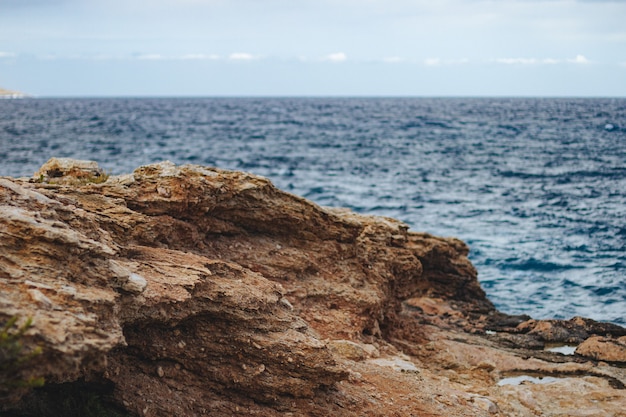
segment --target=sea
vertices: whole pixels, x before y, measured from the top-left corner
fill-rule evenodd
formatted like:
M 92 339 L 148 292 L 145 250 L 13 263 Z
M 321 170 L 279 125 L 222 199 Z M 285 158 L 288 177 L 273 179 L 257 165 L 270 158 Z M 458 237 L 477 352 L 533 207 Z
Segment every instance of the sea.
M 457 237 L 468 243 L 483 288 L 499 310 L 512 314 L 527 314 L 535 318 L 570 318 L 577 315 L 626 326 L 626 98 L 59 98 L 0 100 L 0 176 L 30 176 L 52 156 L 94 160 L 111 174 L 129 173 L 140 165 L 166 160 L 246 171 L 269 178 L 277 187 L 326 206 L 347 207 L 357 212 L 397 218 L 407 223 L 412 230 Z

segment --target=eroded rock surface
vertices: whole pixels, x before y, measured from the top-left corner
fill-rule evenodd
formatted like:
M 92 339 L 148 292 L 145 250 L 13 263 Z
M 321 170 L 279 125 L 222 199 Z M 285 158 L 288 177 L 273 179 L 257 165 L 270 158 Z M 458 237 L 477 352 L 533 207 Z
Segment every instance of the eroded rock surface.
M 114 402 L 138 416 L 260 415 L 431 416 L 624 415 L 626 372 L 612 352 L 622 352 L 624 328 L 584 319 L 538 321 L 500 314 L 483 294 L 463 241 L 409 231 L 406 225 L 394 219 L 358 215 L 347 210 L 324 208 L 275 188 L 268 180 L 253 175 L 198 166 L 176 166 L 168 162 L 141 167 L 129 175 L 108 177 L 89 161 L 52 160 L 30 179 L 0 178 L 0 325 L 12 316 L 33 317 L 33 325 L 24 336 L 25 351 L 40 345 L 44 352 L 30 361 L 20 377 L 45 376 L 48 385 L 78 380 L 110 385 Z M 548 384 L 508 385 L 506 377 L 524 374 L 557 378 Z M 17 408 L 35 394 L 16 390 L 0 407 Z M 581 344 L 574 355 L 565 355 L 545 350 L 551 343 Z

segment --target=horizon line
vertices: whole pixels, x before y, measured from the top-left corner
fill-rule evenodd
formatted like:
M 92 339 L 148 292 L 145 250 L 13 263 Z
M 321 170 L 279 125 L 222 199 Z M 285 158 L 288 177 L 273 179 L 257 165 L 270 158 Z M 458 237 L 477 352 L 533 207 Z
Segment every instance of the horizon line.
M 46 99 L 168 99 L 281 99 L 376 99 L 474 99 L 566 99 L 626 99 L 626 95 L 553 95 L 509 94 L 484 95 L 478 94 L 448 94 L 434 95 L 430 94 L 420 95 L 380 94 L 278 94 L 191 94 L 172 95 L 168 94 L 140 94 L 118 95 L 81 94 L 73 95 L 39 95 L 22 93 L 24 96 L 14 97 L 8 95 L 4 96 L 0 95 L 0 99 L 13 100 Z

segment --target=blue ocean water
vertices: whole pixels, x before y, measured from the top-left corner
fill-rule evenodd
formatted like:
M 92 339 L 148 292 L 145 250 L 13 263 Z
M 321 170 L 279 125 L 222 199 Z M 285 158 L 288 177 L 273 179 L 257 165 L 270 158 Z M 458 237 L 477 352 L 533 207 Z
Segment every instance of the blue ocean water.
M 568 318 L 577 315 L 626 325 L 626 99 L 352 98 L 278 98 L 120 99 L 33 99 L 0 101 L 0 176 L 30 176 L 51 156 L 96 160 L 112 174 L 131 172 L 136 166 L 166 159 L 179 164 L 192 163 L 253 172 L 268 177 L 279 187 L 325 205 L 349 207 L 357 211 L 403 219 L 414 230 L 459 237 L 471 246 L 470 258 L 477 267 L 482 286 L 499 309 L 512 314 L 526 313 L 536 318 Z

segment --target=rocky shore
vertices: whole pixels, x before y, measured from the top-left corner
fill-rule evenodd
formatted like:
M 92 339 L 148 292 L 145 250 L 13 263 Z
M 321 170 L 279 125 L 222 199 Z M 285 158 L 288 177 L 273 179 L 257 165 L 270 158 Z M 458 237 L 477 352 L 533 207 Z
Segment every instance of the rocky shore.
M 0 326 L 17 316 L 16 328 L 32 317 L 32 324 L 19 339 L 26 359 L 11 375 L 0 365 L 0 382 L 45 377 L 44 388 L 0 385 L 0 415 L 27 415 L 30 404 L 61 386 L 93 391 L 128 416 L 626 416 L 626 328 L 587 319 L 541 320 L 498 313 L 479 285 L 476 271 L 467 258 L 468 247 L 459 240 L 410 231 L 406 225 L 394 219 L 359 215 L 343 209 L 325 208 L 275 188 L 266 178 L 194 165 L 176 166 L 167 162 L 140 167 L 128 175 L 108 176 L 93 162 L 51 158 L 32 178 L 0 178 Z

